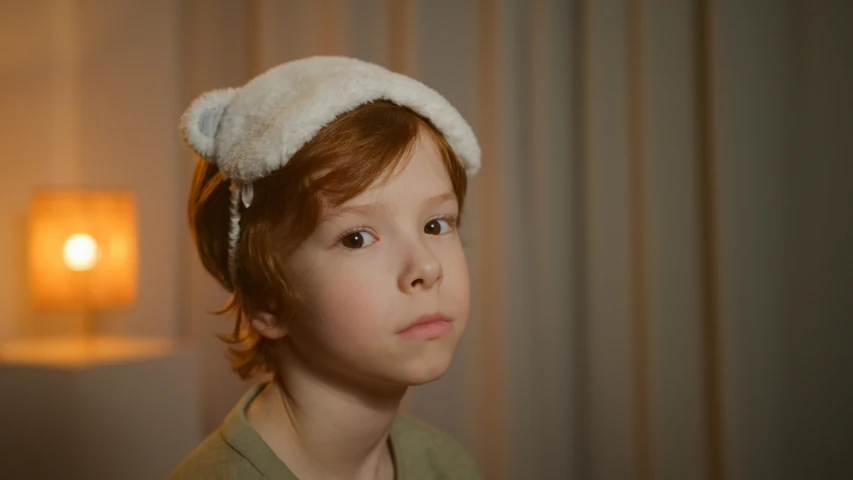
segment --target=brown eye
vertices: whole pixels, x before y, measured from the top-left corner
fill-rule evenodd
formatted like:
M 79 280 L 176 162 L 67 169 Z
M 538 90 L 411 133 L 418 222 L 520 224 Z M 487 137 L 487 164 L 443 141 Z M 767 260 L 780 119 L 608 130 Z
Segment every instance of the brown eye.
M 439 235 L 444 233 L 448 233 L 451 229 L 450 225 L 447 220 L 441 219 L 435 219 L 437 220 L 432 220 L 427 223 L 424 228 L 424 233 L 431 235 Z
M 369 233 L 364 231 L 360 231 L 344 236 L 339 243 L 345 248 L 350 249 L 361 249 L 371 244 L 375 241 L 375 237 Z

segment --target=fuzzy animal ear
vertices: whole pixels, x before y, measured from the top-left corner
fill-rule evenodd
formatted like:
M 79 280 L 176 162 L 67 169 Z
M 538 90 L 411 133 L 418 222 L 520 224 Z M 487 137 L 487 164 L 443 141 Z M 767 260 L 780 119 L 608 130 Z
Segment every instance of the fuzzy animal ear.
M 185 142 L 200 156 L 210 162 L 215 163 L 216 157 L 215 138 L 223 115 L 227 106 L 235 96 L 236 89 L 228 88 L 210 91 L 201 95 L 193 101 L 183 114 L 180 127 Z

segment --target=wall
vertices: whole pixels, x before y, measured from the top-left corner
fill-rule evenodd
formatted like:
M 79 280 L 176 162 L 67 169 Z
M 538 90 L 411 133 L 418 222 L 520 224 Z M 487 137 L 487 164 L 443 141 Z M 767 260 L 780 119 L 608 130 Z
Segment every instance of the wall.
M 0 62 L 0 158 L 0 266 L 0 340 L 40 334 L 66 333 L 74 328 L 75 314 L 34 312 L 27 299 L 25 254 L 26 217 L 30 193 L 37 187 L 116 187 L 134 190 L 138 201 L 140 267 L 138 301 L 128 310 L 99 314 L 103 329 L 137 335 L 172 336 L 180 330 L 178 319 L 184 314 L 185 287 L 183 259 L 186 254 L 182 203 L 184 184 L 176 125 L 180 95 L 179 12 L 169 0 L 148 2 L 143 10 L 134 1 L 86 2 L 44 0 L 29 2 L 3 2 L 0 6 L 0 42 L 3 46 Z

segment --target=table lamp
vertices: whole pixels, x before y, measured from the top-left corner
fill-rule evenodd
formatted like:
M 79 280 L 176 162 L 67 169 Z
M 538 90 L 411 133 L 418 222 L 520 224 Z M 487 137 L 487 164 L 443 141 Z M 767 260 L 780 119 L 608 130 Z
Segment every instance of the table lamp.
M 84 317 L 84 335 L 90 339 L 97 335 L 94 317 L 95 310 L 129 307 L 135 300 L 137 287 L 137 251 L 136 206 L 132 193 L 120 190 L 98 190 L 66 189 L 66 190 L 38 190 L 31 199 L 29 218 L 28 262 L 30 295 L 34 308 L 42 310 L 77 310 Z
M 32 194 L 28 220 L 27 259 L 29 292 L 34 309 L 78 313 L 51 317 L 73 317 L 76 322 L 81 314 L 87 323 L 84 335 L 40 335 L 0 342 L 0 478 L 163 478 L 204 436 L 199 410 L 199 356 L 194 347 L 172 338 L 106 334 L 95 330 L 94 314 L 99 311 L 126 307 L 134 303 L 137 291 L 138 239 L 134 195 L 125 191 L 77 190 L 41 190 Z M 44 458 L 44 452 L 51 452 L 49 461 L 32 461 Z

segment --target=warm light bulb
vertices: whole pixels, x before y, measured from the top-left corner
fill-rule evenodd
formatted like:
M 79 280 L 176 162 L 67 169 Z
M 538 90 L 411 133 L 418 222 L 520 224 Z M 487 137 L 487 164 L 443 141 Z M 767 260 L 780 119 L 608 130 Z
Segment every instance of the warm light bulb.
M 74 271 L 86 271 L 92 269 L 98 260 L 98 244 L 91 235 L 81 233 L 70 236 L 65 242 L 63 246 L 63 258 L 67 267 Z

